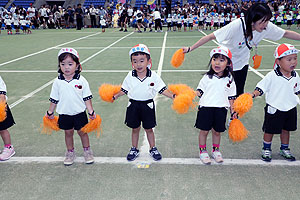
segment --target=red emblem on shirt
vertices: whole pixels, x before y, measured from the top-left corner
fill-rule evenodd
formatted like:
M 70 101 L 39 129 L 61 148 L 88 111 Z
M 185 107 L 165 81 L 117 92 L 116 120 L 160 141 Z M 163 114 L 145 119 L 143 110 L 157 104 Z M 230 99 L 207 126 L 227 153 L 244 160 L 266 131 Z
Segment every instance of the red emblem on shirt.
M 297 83 L 296 82 L 294 88 L 296 88 L 297 87 Z
M 153 88 L 154 84 L 153 82 L 149 84 L 151 85 L 149 86 L 152 86 Z
M 75 88 L 82 89 L 82 85 L 75 85 Z

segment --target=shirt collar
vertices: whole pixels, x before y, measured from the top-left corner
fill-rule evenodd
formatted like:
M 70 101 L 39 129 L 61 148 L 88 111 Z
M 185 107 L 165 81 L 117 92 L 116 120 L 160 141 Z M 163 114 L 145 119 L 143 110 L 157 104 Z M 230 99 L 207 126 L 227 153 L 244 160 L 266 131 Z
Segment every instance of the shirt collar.
M 147 68 L 146 77 L 151 77 L 151 71 L 150 68 L 149 70 L 147 66 L 146 70 Z M 137 77 L 137 72 L 134 68 L 134 70 L 132 70 L 132 75 L 133 77 Z
M 280 66 L 276 64 L 276 68 L 274 70 L 277 76 L 283 76 L 284 77 L 280 70 Z M 293 70 L 291 73 L 291 77 L 296 77 L 296 72 Z
M 69 81 L 69 82 L 73 80 L 75 79 L 79 80 L 80 76 L 80 74 L 79 73 L 75 73 L 75 74 L 72 79 L 72 80 Z M 61 73 L 58 75 L 58 79 L 63 80 L 65 80 L 65 76 L 64 78 L 63 73 Z

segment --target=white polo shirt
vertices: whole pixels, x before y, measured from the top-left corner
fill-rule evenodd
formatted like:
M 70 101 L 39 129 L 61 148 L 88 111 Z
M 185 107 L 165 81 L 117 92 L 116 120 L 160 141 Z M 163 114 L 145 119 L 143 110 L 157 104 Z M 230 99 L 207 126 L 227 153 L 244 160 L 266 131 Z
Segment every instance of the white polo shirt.
M 292 76 L 288 78 L 286 77 L 280 72 L 279 67 L 278 67 L 270 72 L 257 84 L 256 88 L 261 94 L 261 96 L 264 92 L 265 94 L 266 103 L 275 108 L 281 111 L 287 111 L 293 108 L 299 103 L 299 99 L 297 95 L 300 93 L 300 79 L 298 73 L 295 71 L 292 72 Z
M 164 90 L 168 89 L 162 79 L 158 76 L 156 72 L 152 71 L 147 68 L 147 72 L 146 77 L 142 80 L 138 78 L 136 70 L 134 70 L 130 71 L 124 80 L 122 84 L 121 92 L 122 91 L 128 95 L 129 99 L 131 99 L 139 101 L 145 101 L 150 99 L 154 99 L 155 95 L 156 96 L 157 92 L 161 94 Z
M 85 102 L 86 101 L 92 98 L 92 94 L 90 90 L 89 85 L 87 81 L 84 77 L 79 74 L 75 74 L 72 80 L 70 81 L 66 81 L 63 75 L 61 73 L 55 80 L 52 86 L 52 88 L 49 100 L 53 103 L 57 104 L 56 111 L 59 114 L 71 115 L 75 115 L 85 111 L 86 107 Z
M 208 75 L 204 75 L 204 76 L 200 81 L 198 85 L 197 89 L 202 95 L 199 102 L 200 107 L 220 107 L 218 108 L 225 107 L 227 108 L 231 106 L 230 105 L 229 100 L 237 98 L 236 97 L 236 86 L 232 76 L 229 75 L 229 76 L 221 78 L 215 75 L 213 75 L 210 79 Z
M 245 65 L 249 64 L 250 51 L 246 45 L 242 25 L 240 18 L 230 23 L 224 27 L 213 32 L 217 41 L 222 45 L 228 48 L 232 53 L 233 71 L 241 70 Z M 269 39 L 275 41 L 281 39 L 285 33 L 284 29 L 278 27 L 270 22 L 269 22 L 265 30 L 260 33 L 256 31 L 253 31 L 253 39 L 248 44 L 253 47 L 259 43 L 263 38 Z
M 7 98 L 6 93 L 7 95 L 6 85 L 2 78 L 1 77 L 0 75 L 0 94 L 6 95 L 5 96 L 7 101 Z

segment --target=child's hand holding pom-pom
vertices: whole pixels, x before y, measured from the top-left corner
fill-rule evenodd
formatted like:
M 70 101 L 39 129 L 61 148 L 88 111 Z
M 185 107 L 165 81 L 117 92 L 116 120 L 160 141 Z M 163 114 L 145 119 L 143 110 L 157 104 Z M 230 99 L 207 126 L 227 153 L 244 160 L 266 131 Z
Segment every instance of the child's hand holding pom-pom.
M 251 109 L 253 104 L 253 100 L 252 95 L 248 93 L 245 93 L 241 95 L 234 101 L 233 107 L 234 111 L 238 113 L 239 117 L 241 117 Z
M 99 94 L 102 100 L 108 102 L 112 103 L 114 100 L 114 95 L 118 93 L 121 89 L 121 86 L 119 85 L 103 84 L 99 87 Z
M 53 115 L 53 114 L 49 116 L 47 113 L 43 118 L 43 124 L 41 125 L 42 129 L 42 133 L 44 133 L 50 135 L 51 135 L 53 131 L 58 131 L 61 129 L 58 126 L 58 117 Z
M 182 64 L 184 60 L 185 54 L 184 56 L 183 49 L 180 49 L 176 51 L 173 55 L 171 61 L 172 66 L 176 68 L 177 68 L 182 65 Z
M 89 133 L 95 131 L 96 131 L 97 135 L 97 137 L 100 137 L 101 125 L 102 120 L 100 116 L 99 115 L 95 115 L 97 116 L 94 119 L 90 119 L 89 123 L 87 124 L 82 128 L 81 127 L 81 131 L 85 133 Z

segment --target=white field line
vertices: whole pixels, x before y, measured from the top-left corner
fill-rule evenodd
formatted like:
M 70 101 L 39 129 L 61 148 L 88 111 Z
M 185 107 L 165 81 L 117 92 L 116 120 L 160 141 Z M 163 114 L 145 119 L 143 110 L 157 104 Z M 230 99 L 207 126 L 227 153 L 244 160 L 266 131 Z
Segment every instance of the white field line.
M 140 148 L 140 158 L 146 162 L 148 164 L 150 164 L 152 162 L 152 158 L 149 156 L 148 149 L 149 151 L 149 146 L 147 138 L 146 132 L 144 132 L 144 136 L 142 146 Z M 162 46 L 161 54 L 158 66 L 158 68 L 157 72 L 158 76 L 161 76 L 162 69 L 164 57 L 165 51 L 166 42 L 167 36 L 167 32 L 165 32 L 164 39 Z M 157 94 L 154 99 L 154 103 L 156 107 L 157 105 L 157 96 L 158 98 Z M 138 165 L 141 163 L 137 163 Z
M 88 50 L 94 50 L 106 48 L 106 47 L 99 46 L 95 47 L 87 47 L 81 46 L 83 47 L 74 47 L 75 49 Z M 201 46 L 197 48 L 204 49 L 211 49 L 216 47 L 217 46 L 213 46 L 205 45 L 206 46 Z M 116 47 L 111 47 L 111 49 L 128 49 L 128 50 L 132 47 L 122 46 L 119 47 L 115 46 Z M 268 45 L 259 45 L 259 47 L 275 47 L 279 45 L 276 44 L 272 44 Z M 171 46 L 167 47 L 164 48 L 168 49 L 179 49 L 182 47 L 178 46 Z M 151 47 L 153 46 L 148 46 L 149 49 L 161 49 L 161 47 L 155 46 Z M 56 49 L 60 49 L 58 46 Z M 300 45 L 293 45 L 296 46 L 300 46 Z M 132 38 L 131 36 L 130 38 Z
M 155 164 L 162 165 L 204 165 L 199 158 L 164 158 L 160 161 L 154 161 L 151 159 L 144 159 L 141 157 L 137 158 L 136 160 L 131 162 L 127 161 L 125 157 L 94 157 L 95 164 L 116 164 L 135 165 L 135 166 Z M 300 161 L 291 162 L 284 160 L 272 160 L 272 162 L 265 162 L 261 160 L 257 159 L 224 159 L 224 163 L 216 163 L 213 159 L 211 165 L 239 166 L 293 166 L 300 167 Z M 12 164 L 29 164 L 36 163 L 45 164 L 63 162 L 64 157 L 13 157 L 9 160 L 1 162 L 0 163 L 5 164 L 5 163 Z M 83 163 L 85 162 L 83 157 L 78 157 L 75 159 L 75 163 Z
M 61 44 L 56 46 L 50 47 L 46 49 L 24 56 L 14 59 L 11 60 L 3 63 L 0 63 L 0 67 L 7 64 L 23 59 L 39 54 L 50 50 L 55 49 L 61 46 L 62 46 L 78 41 L 84 39 L 100 34 L 101 33 L 94 33 L 96 34 L 92 34 L 87 36 L 81 37 L 77 39 L 67 42 Z
M 20 99 L 10 105 L 11 109 L 12 108 L 29 98 L 33 96 L 35 94 L 48 86 L 53 83 L 56 78 L 52 80 L 51 80 L 45 84 L 38 88 L 32 92 L 24 96 Z M 107 49 L 111 46 L 115 44 L 128 36 L 132 34 L 133 33 L 131 33 L 127 35 L 118 40 L 110 45 L 106 48 L 99 51 L 94 54 L 81 62 L 81 64 L 83 64 L 100 53 Z

